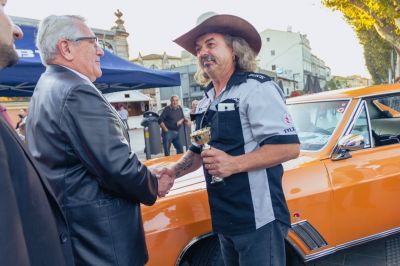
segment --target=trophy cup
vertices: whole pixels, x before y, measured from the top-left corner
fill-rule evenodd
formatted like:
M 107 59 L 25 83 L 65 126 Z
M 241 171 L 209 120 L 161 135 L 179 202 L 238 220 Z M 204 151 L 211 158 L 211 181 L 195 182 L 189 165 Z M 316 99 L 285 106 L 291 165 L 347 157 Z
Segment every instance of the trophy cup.
M 211 148 L 211 146 L 207 143 L 210 141 L 211 135 L 211 129 L 210 127 L 206 127 L 195 131 L 190 135 L 192 140 L 193 141 L 198 144 L 201 145 L 202 145 L 202 150 L 212 149 Z M 212 184 L 223 181 L 223 178 L 215 176 L 212 176 L 211 179 L 211 184 Z

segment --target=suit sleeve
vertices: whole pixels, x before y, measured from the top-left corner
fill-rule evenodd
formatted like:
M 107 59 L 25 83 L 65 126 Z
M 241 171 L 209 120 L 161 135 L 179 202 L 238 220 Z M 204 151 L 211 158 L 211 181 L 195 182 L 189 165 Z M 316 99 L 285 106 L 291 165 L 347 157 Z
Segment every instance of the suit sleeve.
M 71 89 L 67 97 L 62 111 L 61 122 L 65 121 L 65 129 L 64 131 L 81 160 L 103 188 L 110 190 L 124 197 L 149 205 L 153 204 L 156 200 L 158 184 L 156 177 L 152 175 L 149 169 L 139 161 L 136 154 L 131 154 L 128 142 L 123 133 L 123 128 L 117 115 L 112 109 L 110 105 L 96 89 L 88 85 L 82 85 Z

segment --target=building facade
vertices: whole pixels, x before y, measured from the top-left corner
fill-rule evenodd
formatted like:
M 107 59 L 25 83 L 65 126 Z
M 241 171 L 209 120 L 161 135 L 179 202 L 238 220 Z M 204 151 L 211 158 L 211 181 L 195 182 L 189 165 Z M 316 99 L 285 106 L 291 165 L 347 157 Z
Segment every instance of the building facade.
M 127 39 L 129 35 L 124 26 L 124 22 L 121 18 L 124 14 L 118 10 L 113 14 L 117 16 L 117 20 L 115 21 L 115 25 L 109 30 L 99 29 L 95 28 L 91 28 L 94 33 L 98 38 L 99 42 L 103 49 L 105 49 L 129 61 L 129 48 Z M 11 16 L 12 21 L 17 25 L 21 25 L 32 26 L 37 27 L 40 21 L 35 19 L 26 18 Z
M 299 33 L 293 33 L 289 27 L 288 31 L 283 31 L 268 29 L 265 30 L 260 33 L 262 40 L 262 47 L 258 57 L 258 63 L 260 68 L 276 72 L 278 79 L 281 78 L 287 81 L 292 81 L 290 87 L 285 88 L 284 92 L 288 96 L 294 90 L 304 90 L 307 85 L 307 79 L 312 79 L 315 85 L 319 81 L 319 87 L 324 88 L 327 82 L 330 78 L 330 68 L 326 66 L 324 61 L 311 53 L 311 47 L 306 35 Z
M 168 55 L 167 55 L 165 51 L 163 54 L 151 54 L 143 56 L 139 53 L 138 57 L 132 60 L 130 61 L 132 62 L 153 69 L 173 70 L 177 67 L 181 65 L 181 58 L 179 57 Z

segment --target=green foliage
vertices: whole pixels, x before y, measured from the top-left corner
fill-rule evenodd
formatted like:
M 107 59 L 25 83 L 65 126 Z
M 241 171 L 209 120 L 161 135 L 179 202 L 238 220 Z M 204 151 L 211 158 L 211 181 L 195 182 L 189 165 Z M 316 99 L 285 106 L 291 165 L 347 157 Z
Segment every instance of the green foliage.
M 365 30 L 360 30 L 357 34 L 360 41 L 364 48 L 364 56 L 366 61 L 366 65 L 372 77 L 374 84 L 388 83 L 388 69 L 390 66 L 390 59 L 392 47 L 389 43 L 381 38 L 374 29 L 363 29 Z
M 399 32 L 397 28 L 395 20 L 399 18 L 399 1 L 395 0 L 323 0 L 323 4 L 328 7 L 335 10 L 342 12 L 346 19 L 351 25 L 355 27 L 356 31 L 363 29 L 368 29 L 372 27 L 386 27 L 391 28 L 395 31 Z
M 348 23 L 353 26 L 360 41 L 364 47 L 364 53 L 367 67 L 376 84 L 387 82 L 387 71 L 390 64 L 390 52 L 393 46 L 398 51 L 400 51 L 400 0 L 322 0 L 323 4 L 330 8 L 341 12 Z M 396 73 L 400 74 L 400 64 L 398 64 Z
M 329 90 L 335 90 L 339 89 L 346 88 L 350 87 L 350 85 L 347 80 L 342 79 L 335 77 L 334 77 L 328 81 L 326 85 Z

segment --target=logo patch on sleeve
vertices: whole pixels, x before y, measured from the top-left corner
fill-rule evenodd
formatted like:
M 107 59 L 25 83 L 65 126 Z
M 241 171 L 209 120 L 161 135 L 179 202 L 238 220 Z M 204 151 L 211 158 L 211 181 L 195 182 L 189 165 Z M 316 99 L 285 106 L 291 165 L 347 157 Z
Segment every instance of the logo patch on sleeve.
M 286 113 L 284 116 L 284 123 L 290 125 L 294 124 L 293 123 L 293 121 L 290 115 L 291 114 Z

